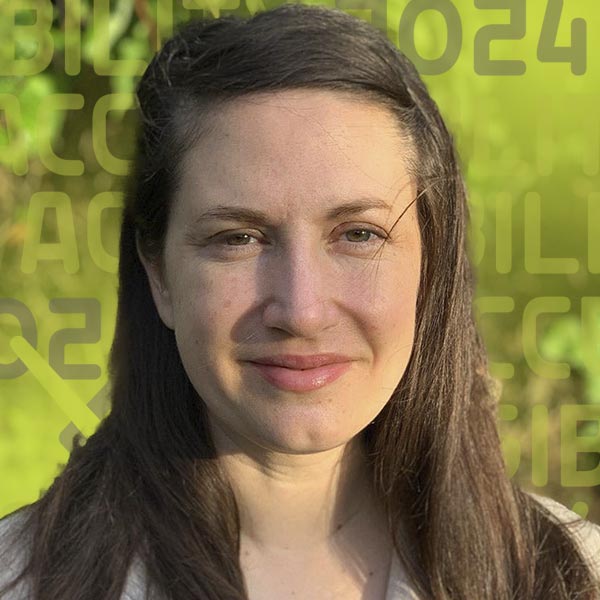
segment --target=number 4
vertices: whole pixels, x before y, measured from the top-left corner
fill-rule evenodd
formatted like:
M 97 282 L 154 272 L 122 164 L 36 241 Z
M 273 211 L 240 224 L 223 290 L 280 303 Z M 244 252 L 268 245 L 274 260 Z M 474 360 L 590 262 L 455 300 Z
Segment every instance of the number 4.
M 571 46 L 557 46 L 556 42 L 563 6 L 563 0 L 548 0 L 537 50 L 538 60 L 542 62 L 571 62 L 571 72 L 575 75 L 583 75 L 586 71 L 586 55 L 587 33 L 586 21 L 581 18 L 573 19 L 571 23 Z

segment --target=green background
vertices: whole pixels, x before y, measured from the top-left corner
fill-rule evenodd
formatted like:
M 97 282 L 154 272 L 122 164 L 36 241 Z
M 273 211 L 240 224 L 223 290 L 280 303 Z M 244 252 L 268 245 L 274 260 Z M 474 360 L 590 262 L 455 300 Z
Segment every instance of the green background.
M 499 425 L 509 474 L 529 490 L 554 497 L 594 521 L 600 520 L 600 5 L 590 0 L 565 0 L 557 31 L 553 31 L 546 10 L 551 1 L 528 2 L 525 19 L 519 20 L 518 10 L 526 1 L 399 0 L 376 5 L 358 1 L 336 5 L 385 28 L 390 39 L 408 53 L 407 36 L 413 36 L 421 73 L 454 135 L 468 185 L 472 219 L 471 248 L 478 275 L 478 317 L 500 391 Z M 0 1 L 0 298 L 22 301 L 36 321 L 37 355 L 15 341 L 22 329 L 14 315 L 0 312 L 0 362 L 7 364 L 20 357 L 28 370 L 17 378 L 0 377 L 0 516 L 37 499 L 65 464 L 76 424 L 88 434 L 108 409 L 106 363 L 114 329 L 119 208 L 106 209 L 95 221 L 90 209 L 103 199 L 120 200 L 126 162 L 132 155 L 132 110 L 110 110 L 104 136 L 98 101 L 110 93 L 130 94 L 142 69 L 174 24 L 202 14 L 248 14 L 274 6 L 258 0 L 215 2 L 132 0 L 67 3 L 81 12 L 68 15 L 81 27 L 66 26 L 62 8 L 45 1 Z M 88 298 L 99 301 L 99 341 L 65 346 L 64 363 L 100 365 L 97 379 L 62 379 L 48 366 L 49 344 L 58 331 L 86 326 L 84 315 L 52 312 L 51 299 Z M 526 67 L 522 74 L 498 75 L 487 73 L 481 49 L 489 44 L 492 61 L 521 61 Z M 48 198 L 39 192 L 64 193 L 62 208 L 45 210 L 41 234 L 37 231 L 32 199 Z M 81 94 L 71 110 L 50 110 L 59 94 Z M 50 260 L 40 241 L 66 247 L 69 260 Z M 71 174 L 58 174 L 47 148 L 61 158 L 82 163 L 68 163 Z M 584 19 L 587 36 L 570 37 L 573 19 Z M 400 19 L 407 9 L 419 13 L 412 23 L 399 34 Z M 484 28 L 511 22 L 518 39 L 501 39 L 509 30 Z M 549 63 L 553 46 L 575 46 Z M 23 67 L 28 57 L 42 56 L 29 73 Z M 445 20 L 441 12 L 458 15 L 458 23 Z M 42 51 L 44 27 L 52 45 Z M 541 35 L 552 38 L 537 51 Z M 109 153 L 98 146 L 105 137 Z

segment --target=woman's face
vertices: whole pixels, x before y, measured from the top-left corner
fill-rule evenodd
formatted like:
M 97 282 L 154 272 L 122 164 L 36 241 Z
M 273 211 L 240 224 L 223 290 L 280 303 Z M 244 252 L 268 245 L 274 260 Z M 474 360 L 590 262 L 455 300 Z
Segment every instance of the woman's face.
M 360 102 L 331 91 L 297 90 L 246 97 L 223 111 L 213 131 L 185 156 L 180 188 L 175 196 L 166 237 L 163 274 L 146 263 L 154 299 L 163 323 L 174 330 L 184 369 L 209 410 L 211 426 L 238 444 L 287 453 L 309 453 L 333 448 L 349 441 L 372 421 L 388 401 L 405 370 L 413 345 L 421 250 L 416 204 L 412 205 L 392 230 L 393 223 L 415 198 L 416 189 L 408 174 L 406 161 L 409 149 L 399 136 L 393 116 L 377 104 Z M 346 363 L 312 371 L 255 365 L 263 357 L 282 355 L 310 356 L 331 352 L 345 356 Z

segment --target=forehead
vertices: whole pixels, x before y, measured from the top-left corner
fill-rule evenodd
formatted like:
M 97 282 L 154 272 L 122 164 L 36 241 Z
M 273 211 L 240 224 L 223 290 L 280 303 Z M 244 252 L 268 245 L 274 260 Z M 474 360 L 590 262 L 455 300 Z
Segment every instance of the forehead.
M 204 208 L 227 201 L 255 206 L 257 202 L 272 209 L 280 208 L 289 212 L 332 207 L 331 198 L 380 197 L 393 201 L 406 190 L 413 189 L 407 165 L 412 149 L 401 133 L 400 126 L 392 113 L 382 105 L 335 91 L 319 90 L 290 90 L 282 92 L 254 94 L 231 102 L 214 117 L 209 133 L 186 153 L 182 167 L 179 194 L 181 202 Z

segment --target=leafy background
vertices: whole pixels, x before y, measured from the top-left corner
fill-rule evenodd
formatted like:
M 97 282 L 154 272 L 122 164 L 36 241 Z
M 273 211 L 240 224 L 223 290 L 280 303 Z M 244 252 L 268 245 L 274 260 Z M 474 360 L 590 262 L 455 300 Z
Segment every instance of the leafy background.
M 499 424 L 508 471 L 524 488 L 554 497 L 593 521 L 600 522 L 600 311 L 593 311 L 582 321 L 582 299 L 600 296 L 600 5 L 584 0 L 565 0 L 555 43 L 559 46 L 585 45 L 586 73 L 573 75 L 569 61 L 542 62 L 536 52 L 548 2 L 527 3 L 526 32 L 520 40 L 491 42 L 491 59 L 524 61 L 526 73 L 507 76 L 477 74 L 475 67 L 474 39 L 483 26 L 510 22 L 507 9 L 483 10 L 470 3 L 455 2 L 462 30 L 458 59 L 442 73 L 422 75 L 455 137 L 470 194 L 472 259 L 478 269 L 477 313 L 500 392 Z M 99 265 L 89 228 L 91 200 L 99 193 L 114 192 L 117 199 L 124 186 L 124 162 L 132 157 L 134 113 L 125 104 L 108 112 L 106 139 L 113 160 L 95 148 L 94 140 L 102 137 L 93 108 L 108 93 L 131 93 L 144 67 L 175 24 L 198 16 L 247 15 L 276 5 L 258 0 L 159 0 L 78 0 L 64 4 L 38 0 L 0 0 L 0 98 L 18 98 L 20 115 L 9 114 L 0 100 L 0 298 L 18 299 L 28 307 L 36 323 L 38 363 L 13 342 L 22 330 L 13 315 L 0 313 L 0 362 L 9 363 L 22 357 L 29 369 L 19 377 L 0 379 L 0 516 L 37 499 L 65 465 L 76 425 L 89 433 L 96 421 L 80 409 L 85 403 L 100 418 L 108 411 L 106 363 L 114 329 L 119 208 L 105 210 L 100 221 L 101 243 L 110 256 Z M 98 342 L 65 346 L 65 363 L 101 365 L 99 379 L 66 381 L 48 378 L 48 350 L 51 337 L 62 329 L 85 327 L 83 315 L 52 312 L 50 300 L 67 297 L 98 299 L 101 309 L 101 334 Z M 69 273 L 62 260 L 39 260 L 32 274 L 22 267 L 23 251 L 33 236 L 30 206 L 34 193 L 59 190 L 71 199 L 67 214 L 46 210 L 41 241 L 63 241 L 65 223 L 73 221 L 78 267 Z M 424 61 L 436 61 L 457 31 L 449 31 L 439 10 L 423 10 L 414 23 L 415 48 Z M 527 323 L 527 307 L 544 297 L 568 297 L 567 312 L 541 315 L 535 330 Z M 531 259 L 538 235 L 541 257 L 576 260 L 572 273 L 536 273 Z M 405 44 L 397 29 L 409 0 L 391 0 L 385 7 L 387 34 L 394 43 Z M 542 373 L 527 352 L 533 338 L 543 359 L 569 365 L 568 377 L 557 378 L 556 367 Z M 23 60 L 40 54 L 40 27 L 50 29 L 52 45 L 33 73 L 22 70 Z M 57 174 L 48 162 L 48 146 L 61 158 L 82 161 L 70 174 Z M 82 103 L 70 110 L 48 110 L 57 94 L 81 94 Z M 337 6 L 365 19 L 382 7 L 358 0 Z M 561 410 L 564 405 L 581 406 L 575 435 Z M 571 22 L 578 17 L 586 20 L 587 38 L 571 37 Z M 80 8 L 79 26 L 64 25 Z M 104 5 L 109 8 L 105 22 L 94 9 Z M 431 0 L 429 7 L 451 4 L 450 0 Z

